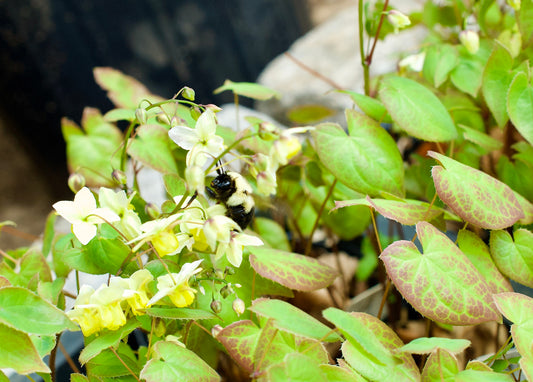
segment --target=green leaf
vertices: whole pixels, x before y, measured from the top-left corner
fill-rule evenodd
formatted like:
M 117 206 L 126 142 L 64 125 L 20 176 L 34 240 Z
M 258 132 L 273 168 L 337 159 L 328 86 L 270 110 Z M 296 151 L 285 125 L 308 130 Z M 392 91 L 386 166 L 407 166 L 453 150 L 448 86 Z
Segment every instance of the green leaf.
M 132 121 L 136 120 L 135 110 L 131 109 L 125 109 L 119 108 L 117 109 L 113 109 L 108 112 L 104 115 L 104 120 L 108 122 L 115 122 L 123 120 L 131 122 Z
M 513 163 L 506 155 L 500 156 L 496 165 L 496 171 L 499 179 L 511 188 L 529 200 L 533 200 L 533 165 L 530 164 L 521 160 L 515 160 Z M 516 155 L 514 159 L 518 159 Z
M 260 275 L 266 278 L 274 281 L 288 288 L 303 291 L 311 291 L 323 288 L 329 286 L 335 279 L 338 275 L 337 271 L 331 268 L 315 259 L 298 254 L 268 248 L 256 247 L 249 247 L 250 255 L 250 262 L 255 271 Z
M 163 179 L 166 191 L 172 197 L 180 195 L 185 195 L 186 189 L 186 185 L 185 181 L 176 174 L 171 173 L 163 174 Z
M 171 319 L 184 320 L 195 320 L 214 319 L 217 317 L 213 313 L 199 309 L 183 308 L 148 308 L 143 311 L 150 316 L 154 317 Z
M 385 107 L 380 101 L 374 98 L 353 91 L 345 90 L 337 90 L 341 93 L 348 94 L 354 102 L 366 115 L 379 122 L 392 123 L 392 120 Z
M 413 354 L 427 354 L 434 353 L 438 350 L 444 350 L 452 354 L 457 354 L 462 352 L 471 345 L 471 341 L 464 339 L 456 339 L 436 337 L 419 337 L 398 349 L 398 351 Z
M 467 370 L 463 370 L 458 373 L 455 377 L 454 381 L 459 382 L 513 382 L 514 380 L 511 375 L 502 373 L 496 373 L 491 371 Z
M 307 105 L 303 105 L 297 106 L 290 108 L 287 112 L 287 116 L 290 121 L 295 124 L 308 124 L 317 123 L 337 113 L 332 109 L 322 105 L 316 104 L 309 104 Z
M 351 368 L 345 368 L 333 365 L 326 365 L 324 364 L 319 366 L 329 382 L 366 382 L 367 380 Z
M 492 292 L 482 276 L 468 259 L 454 244 L 448 237 L 426 222 L 419 222 L 416 227 L 417 235 L 424 251 L 423 256 L 413 242 L 404 240 L 397 241 L 386 248 L 380 256 L 384 263 L 388 274 L 404 298 L 417 310 L 423 315 L 437 322 L 454 325 L 471 325 L 484 322 L 501 319 L 495 308 L 491 298 Z
M 531 144 L 533 144 L 533 89 L 529 82 L 528 77 L 524 72 L 519 72 L 513 79 L 510 85 L 507 98 L 507 105 L 509 116 L 513 124 L 523 137 Z
M 74 373 L 70 375 L 70 382 L 89 382 L 89 379 L 85 376 L 81 374 L 74 374 Z
M 482 84 L 483 72 L 492 48 L 492 41 L 480 40 L 480 46 L 476 54 L 469 53 L 464 46 L 458 46 L 459 56 L 459 61 L 458 63 L 451 73 L 451 79 L 456 88 L 470 95 L 475 98 Z
M 227 79 L 222 86 L 214 90 L 213 94 L 218 94 L 224 91 L 229 90 L 236 94 L 258 100 L 267 100 L 271 98 L 281 98 L 281 94 L 276 91 L 261 85 L 255 83 L 243 82 L 233 82 Z
M 481 274 L 482 274 L 490 289 L 494 293 L 500 293 L 512 291 L 512 287 L 507 278 L 502 275 L 491 257 L 489 249 L 482 239 L 473 232 L 465 230 L 461 230 L 458 234 L 457 243 L 460 249 L 469 259 Z
M 283 361 L 267 369 L 266 376 L 267 380 L 271 381 L 318 382 L 329 382 L 319 365 L 312 359 L 305 354 L 297 353 L 291 353 L 286 355 Z
M 141 325 L 136 319 L 130 319 L 125 325 L 114 331 L 109 331 L 102 334 L 86 345 L 84 349 L 80 352 L 79 360 L 82 365 L 88 362 L 106 349 L 112 347 L 116 350 L 118 348 L 120 341 L 135 329 Z
M 443 155 L 430 151 L 427 155 L 437 160 L 444 166 L 433 166 L 432 174 L 438 196 L 445 203 L 459 216 L 466 221 L 482 228 L 491 229 L 502 229 L 510 226 L 525 216 L 513 191 L 508 186 L 485 173 L 460 163 Z
M 436 44 L 430 46 L 426 51 L 424 62 L 423 71 L 424 77 L 437 88 L 446 81 L 450 73 L 458 63 L 458 54 L 454 46 L 447 44 Z
M 44 257 L 48 256 L 51 249 L 53 240 L 55 235 L 54 226 L 57 216 L 56 212 L 50 212 L 47 217 L 44 231 L 43 236 L 43 240 L 42 253 Z
M 504 127 L 507 122 L 509 117 L 507 111 L 507 103 L 502 101 L 507 100 L 507 93 L 513 77 L 512 69 L 513 63 L 513 59 L 508 50 L 496 41 L 494 48 L 489 58 L 483 74 L 482 87 L 482 92 L 486 102 L 499 127 Z
M 342 345 L 341 350 L 346 361 L 360 374 L 369 380 L 376 381 L 392 380 L 397 381 L 420 381 L 420 373 L 411 355 L 406 353 L 393 355 L 393 351 L 404 344 L 399 337 L 384 323 L 375 317 L 365 313 L 347 313 L 335 308 L 328 308 L 323 313 L 325 318 L 334 323 L 341 332 L 348 339 Z
M 263 240 L 270 246 L 276 249 L 289 252 L 291 248 L 287 235 L 283 227 L 274 220 L 263 217 L 256 217 L 253 222 L 254 226 L 254 231 L 258 233 Z
M 138 376 L 139 370 L 139 366 L 137 365 L 135 353 L 132 350 L 127 344 L 121 342 L 117 350 L 114 351 L 118 354 L 118 356 L 110 350 L 105 350 L 90 360 L 86 365 L 87 373 L 92 378 L 96 377 L 101 378 L 111 378 L 127 376 L 131 375 L 130 370 Z
M 425 363 L 422 373 L 422 381 L 455 382 L 455 376 L 459 371 L 458 361 L 455 356 L 445 350 L 437 348 L 436 351 L 432 352 Z
M 0 322 L 22 331 L 29 333 L 48 335 L 52 335 L 68 329 L 74 331 L 79 329 L 65 314 L 65 313 L 28 290 L 24 288 L 16 287 L 5 287 L 0 289 Z
M 501 272 L 508 277 L 518 282 L 527 286 L 533 287 L 533 233 L 525 229 L 518 229 L 513 233 L 514 239 L 506 230 L 491 231 L 490 238 L 490 249 L 492 257 Z
M 42 358 L 49 354 L 56 345 L 56 335 L 40 335 L 30 334 L 30 338 L 36 349 L 40 357 Z
M 449 113 L 439 99 L 432 92 L 422 85 L 412 80 L 401 77 L 388 77 L 383 80 L 379 93 L 379 97 L 386 107 L 395 123 L 403 130 L 417 138 L 431 142 L 443 142 L 452 140 L 457 137 L 457 131 Z
M 280 300 L 266 299 L 261 298 L 254 301 L 252 307 L 248 308 L 259 316 L 274 319 L 274 326 L 282 330 L 307 338 L 330 342 L 336 342 L 341 338 L 329 328 L 308 314 L 288 303 Z
M 108 239 L 98 235 L 97 237 L 81 248 L 76 247 L 68 249 L 63 256 L 63 260 L 71 267 L 80 271 L 92 274 L 103 274 L 108 273 L 115 274 L 120 268 L 125 259 L 130 253 L 130 249 L 121 239 Z
M 312 133 L 318 156 L 326 168 L 345 185 L 356 191 L 373 196 L 378 196 L 382 191 L 401 197 L 404 193 L 403 186 L 404 174 L 402 158 L 395 143 L 388 133 L 373 120 L 353 110 L 347 110 L 346 114 L 348 125 L 349 137 L 338 124 L 328 123 L 318 125 Z
M 421 221 L 430 221 L 441 215 L 444 211 L 438 207 L 432 206 L 428 203 L 412 199 L 408 199 L 394 200 L 371 198 L 367 196 L 365 199 L 359 199 L 335 202 L 335 208 L 339 208 L 356 205 L 365 205 L 373 208 L 379 213 L 385 217 L 405 225 L 413 225 Z
M 525 47 L 531 44 L 531 41 L 533 37 L 533 2 L 530 0 L 522 0 L 520 4 L 520 10 L 517 12 L 518 14 L 517 20 L 519 29 L 522 36 L 522 46 Z
M 178 168 L 172 154 L 172 150 L 175 146 L 168 136 L 168 131 L 165 127 L 158 125 L 141 125 L 136 131 L 136 137 L 131 141 L 127 151 L 133 158 L 150 167 L 162 173 L 178 173 Z
M 64 138 L 66 142 L 67 150 L 67 160 L 70 173 L 77 172 L 84 176 L 87 186 L 92 187 L 103 186 L 110 187 L 114 187 L 114 182 L 111 177 L 112 171 L 119 168 L 120 162 L 119 149 L 122 142 L 122 135 L 119 129 L 115 126 L 105 121 L 100 113 L 97 109 L 89 108 L 85 108 L 83 113 L 82 122 L 82 129 L 78 127 L 75 123 L 65 118 L 62 119 L 61 125 Z
M 194 353 L 187 349 L 173 342 L 159 341 L 154 346 L 155 357 L 146 363 L 145 367 L 141 371 L 140 378 L 144 379 L 148 382 L 176 381 L 201 382 L 221 381 L 220 376 L 213 369 Z
M 145 86 L 135 79 L 115 69 L 107 67 L 97 67 L 93 69 L 95 80 L 100 87 L 108 92 L 107 94 L 110 99 L 117 107 L 131 109 L 136 109 L 143 99 L 147 99 L 153 103 L 164 100 L 162 98 L 151 94 Z
M 43 362 L 27 333 L 22 332 L 0 323 L 0 354 L 3 354 L 0 358 L 0 368 L 11 368 L 20 374 L 29 374 L 35 372 L 40 372 L 49 373 L 51 372 L 47 365 Z
M 503 145 L 502 141 L 494 138 L 489 135 L 469 127 L 461 124 L 458 125 L 463 132 L 464 138 L 469 141 L 475 143 L 488 152 L 497 150 L 502 149 Z

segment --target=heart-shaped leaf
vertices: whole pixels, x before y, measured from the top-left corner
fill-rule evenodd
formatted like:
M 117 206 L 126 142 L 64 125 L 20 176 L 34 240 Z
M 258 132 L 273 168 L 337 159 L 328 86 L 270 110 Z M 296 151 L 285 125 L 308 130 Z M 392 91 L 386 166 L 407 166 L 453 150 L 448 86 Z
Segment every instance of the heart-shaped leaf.
M 347 186 L 356 191 L 373 196 L 378 196 L 382 191 L 401 197 L 404 193 L 403 186 L 404 172 L 402 158 L 394 141 L 388 133 L 374 120 L 353 110 L 346 110 L 346 116 L 348 124 L 349 136 L 338 124 L 328 123 L 318 125 L 312 133 L 318 155 L 322 162 L 331 173 Z
M 156 357 L 148 361 L 140 373 L 140 378 L 150 382 L 173 381 L 209 382 L 220 381 L 220 376 L 204 361 L 193 352 L 173 342 L 163 341 L 159 341 L 154 346 L 154 352 Z
M 455 325 L 471 325 L 488 321 L 501 319 L 494 306 L 491 296 L 492 292 L 483 277 L 470 261 L 448 237 L 426 222 L 419 222 L 416 227 L 417 234 L 424 251 L 423 256 L 418 250 L 414 243 L 404 240 L 395 242 L 387 247 L 380 256 L 384 263 L 388 274 L 405 299 L 417 310 L 425 316 L 438 322 Z
M 452 140 L 457 137 L 457 131 L 449 113 L 439 99 L 426 87 L 412 80 L 406 78 L 390 76 L 384 79 L 379 91 L 379 97 L 386 107 L 395 123 L 403 130 L 413 136 L 426 141 L 435 142 L 443 142 Z
M 12 368 L 20 374 L 28 374 L 36 372 L 50 373 L 50 369 L 42 360 L 31 340 L 28 334 L 17 330 L 0 323 L 0 352 L 2 355 L 0 358 L 0 368 Z M 1 375 L 0 380 L 2 380 Z
M 445 203 L 459 216 L 466 221 L 482 228 L 491 229 L 502 229 L 510 226 L 525 216 L 514 192 L 505 184 L 483 172 L 470 167 L 438 153 L 430 151 L 427 155 L 438 160 L 443 166 L 433 166 L 432 175 L 437 193 L 441 200 Z
M 249 257 L 250 263 L 256 272 L 263 277 L 276 282 L 288 288 L 301 291 L 311 291 L 323 288 L 329 286 L 335 279 L 339 275 L 337 271 L 322 263 L 315 259 L 298 254 L 268 248 L 256 247 L 248 247 L 251 253 Z
M 216 89 L 215 89 L 213 93 L 216 94 L 220 93 L 224 91 L 229 90 L 236 94 L 258 100 L 267 100 L 271 98 L 281 98 L 281 94 L 279 92 L 259 84 L 246 82 L 233 82 L 229 80 L 226 80 L 223 85 Z
M 490 249 L 493 260 L 504 275 L 522 284 L 533 287 L 533 233 L 525 229 L 518 229 L 513 234 L 514 238 L 505 230 L 491 231 L 490 238 Z

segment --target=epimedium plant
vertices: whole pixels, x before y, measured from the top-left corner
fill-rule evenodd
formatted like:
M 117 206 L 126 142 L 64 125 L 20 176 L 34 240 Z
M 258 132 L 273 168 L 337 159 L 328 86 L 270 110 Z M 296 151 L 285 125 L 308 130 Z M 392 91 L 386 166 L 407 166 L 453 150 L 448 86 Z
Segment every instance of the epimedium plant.
M 4 253 L 0 271 L 0 366 L 24 374 L 38 373 L 45 381 L 55 380 L 53 363 L 62 331 L 82 331 L 85 343 L 78 360 L 86 369 L 72 374 L 71 381 L 206 380 L 244 377 L 262 381 L 382 381 L 389 378 L 400 381 L 509 381 L 517 377 L 508 370 L 506 354 L 514 344 L 520 355 L 517 371 L 532 380 L 533 302 L 529 296 L 514 292 L 509 279 L 533 288 L 532 247 L 533 101 L 529 64 L 533 35 L 533 1 L 426 2 L 422 12 L 406 16 L 384 2 L 369 4 L 359 0 L 359 34 L 370 42 L 368 51 L 360 43 L 365 79 L 365 94 L 342 90 L 358 108 L 345 110 L 346 128 L 328 122 L 285 130 L 252 116 L 238 132 L 217 123 L 218 106 L 197 104 L 193 90 L 185 87 L 169 100 L 156 96 L 136 80 L 110 68 L 95 68 L 95 78 L 117 108 L 102 115 L 97 109 L 85 108 L 80 126 L 66 118 L 62 122 L 74 199 L 55 203 L 41 243 Z M 357 273 L 361 279 L 379 271 L 378 254 L 386 275 L 384 305 L 393 288 L 427 320 L 444 327 L 510 320 L 510 338 L 499 351 L 483 362 L 474 359 L 462 366 L 457 358 L 471 343 L 464 339 L 422 337 L 405 344 L 395 331 L 393 323 L 363 312 L 346 312 L 332 305 L 315 317 L 291 302 L 295 292 L 310 292 L 330 286 L 340 273 L 315 258 L 319 248 L 313 240 L 319 230 L 331 239 L 348 241 L 364 235 L 376 250 L 366 252 Z M 205 188 L 216 169 L 235 166 L 236 161 L 253 188 L 258 216 L 246 230 L 225 215 L 225 207 L 206 198 Z M 421 50 L 400 60 L 399 71 L 370 80 L 369 71 L 376 43 L 390 33 L 421 23 L 431 32 Z M 140 177 L 144 166 L 161 173 L 167 200 L 157 207 L 145 198 Z M 376 223 L 376 213 L 400 228 L 414 225 L 417 235 L 411 240 L 394 240 L 384 249 Z M 227 82 L 217 90 L 260 100 L 280 95 L 257 84 Z M 108 275 L 107 282 L 97 287 L 77 283 L 75 292 L 64 289 L 66 280 L 83 274 Z M 148 343 L 135 348 L 127 339 L 135 329 L 145 334 Z M 55 229 L 57 214 L 70 223 L 70 234 Z M 407 137 L 416 148 L 401 153 L 397 141 Z M 227 354 L 238 367 L 222 368 L 221 354 Z M 67 298 L 74 306 L 65 312 Z M 50 355 L 48 366 L 41 358 Z

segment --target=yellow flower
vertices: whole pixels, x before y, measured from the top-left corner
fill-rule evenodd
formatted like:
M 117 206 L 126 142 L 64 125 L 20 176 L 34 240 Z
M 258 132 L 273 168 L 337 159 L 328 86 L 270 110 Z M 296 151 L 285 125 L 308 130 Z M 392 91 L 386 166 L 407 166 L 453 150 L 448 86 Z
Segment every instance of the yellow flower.
M 191 263 L 187 263 L 183 265 L 179 273 L 168 274 L 158 277 L 157 282 L 157 286 L 158 292 L 148 301 L 147 305 L 150 306 L 167 296 L 169 297 L 173 304 L 177 307 L 182 307 L 189 306 L 194 300 L 196 290 L 189 286 L 188 281 L 192 276 L 202 271 L 203 270 L 199 266 L 202 260 L 198 260 Z

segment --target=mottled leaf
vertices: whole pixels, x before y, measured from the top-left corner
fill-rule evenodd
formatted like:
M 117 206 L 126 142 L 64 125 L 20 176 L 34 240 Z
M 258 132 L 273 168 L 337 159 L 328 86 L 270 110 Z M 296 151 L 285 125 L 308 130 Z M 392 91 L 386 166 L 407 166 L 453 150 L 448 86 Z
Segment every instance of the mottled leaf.
M 256 348 L 260 333 L 260 329 L 251 320 L 240 321 L 234 322 L 224 328 L 217 336 L 217 338 L 235 361 L 245 370 L 250 373 L 254 370 L 254 352 Z
M 512 291 L 512 287 L 508 279 L 504 277 L 495 264 L 491 257 L 489 249 L 482 239 L 473 232 L 465 230 L 461 230 L 458 234 L 457 243 L 460 249 L 469 259 L 477 269 L 484 277 L 492 293 L 500 293 Z
M 491 231 L 490 238 L 490 251 L 493 259 L 501 272 L 508 277 L 522 284 L 533 287 L 533 233 L 525 229 L 518 229 L 513 233 L 514 239 L 506 230 Z
M 397 125 L 411 135 L 420 139 L 432 142 L 443 142 L 452 140 L 457 137 L 457 131 L 453 122 L 447 110 L 438 98 L 426 87 L 412 80 L 401 77 L 388 77 L 383 80 L 379 93 L 379 96 Z
M 338 275 L 337 271 L 322 263 L 315 259 L 298 254 L 268 248 L 258 247 L 249 247 L 250 255 L 250 262 L 255 271 L 260 275 L 266 278 L 276 282 L 288 288 L 303 291 L 311 291 L 323 288 L 329 286 L 335 279 Z
M 483 172 L 465 165 L 443 155 L 431 151 L 427 154 L 440 162 L 443 166 L 433 166 L 432 175 L 437 193 L 441 200 L 445 203 L 459 216 L 466 221 L 482 228 L 491 229 L 502 229 L 510 226 L 525 216 L 513 191 L 505 184 Z
M 501 319 L 492 302 L 490 289 L 483 277 L 469 260 L 455 245 L 448 237 L 426 222 L 419 222 L 416 227 L 418 238 L 424 250 L 423 256 L 413 242 L 403 240 L 395 242 L 387 247 L 380 256 L 384 263 L 388 274 L 405 299 L 417 310 L 425 316 L 438 322 L 453 325 L 471 325 L 488 321 Z
M 394 140 L 377 122 L 370 118 L 353 110 L 347 110 L 346 115 L 349 133 L 348 137 L 339 125 L 331 123 L 326 123 L 316 126 L 312 133 L 318 155 L 322 162 L 331 173 L 347 186 L 356 191 L 373 196 L 377 196 L 383 191 L 400 197 L 404 195 L 403 184 L 404 176 L 403 161 Z

